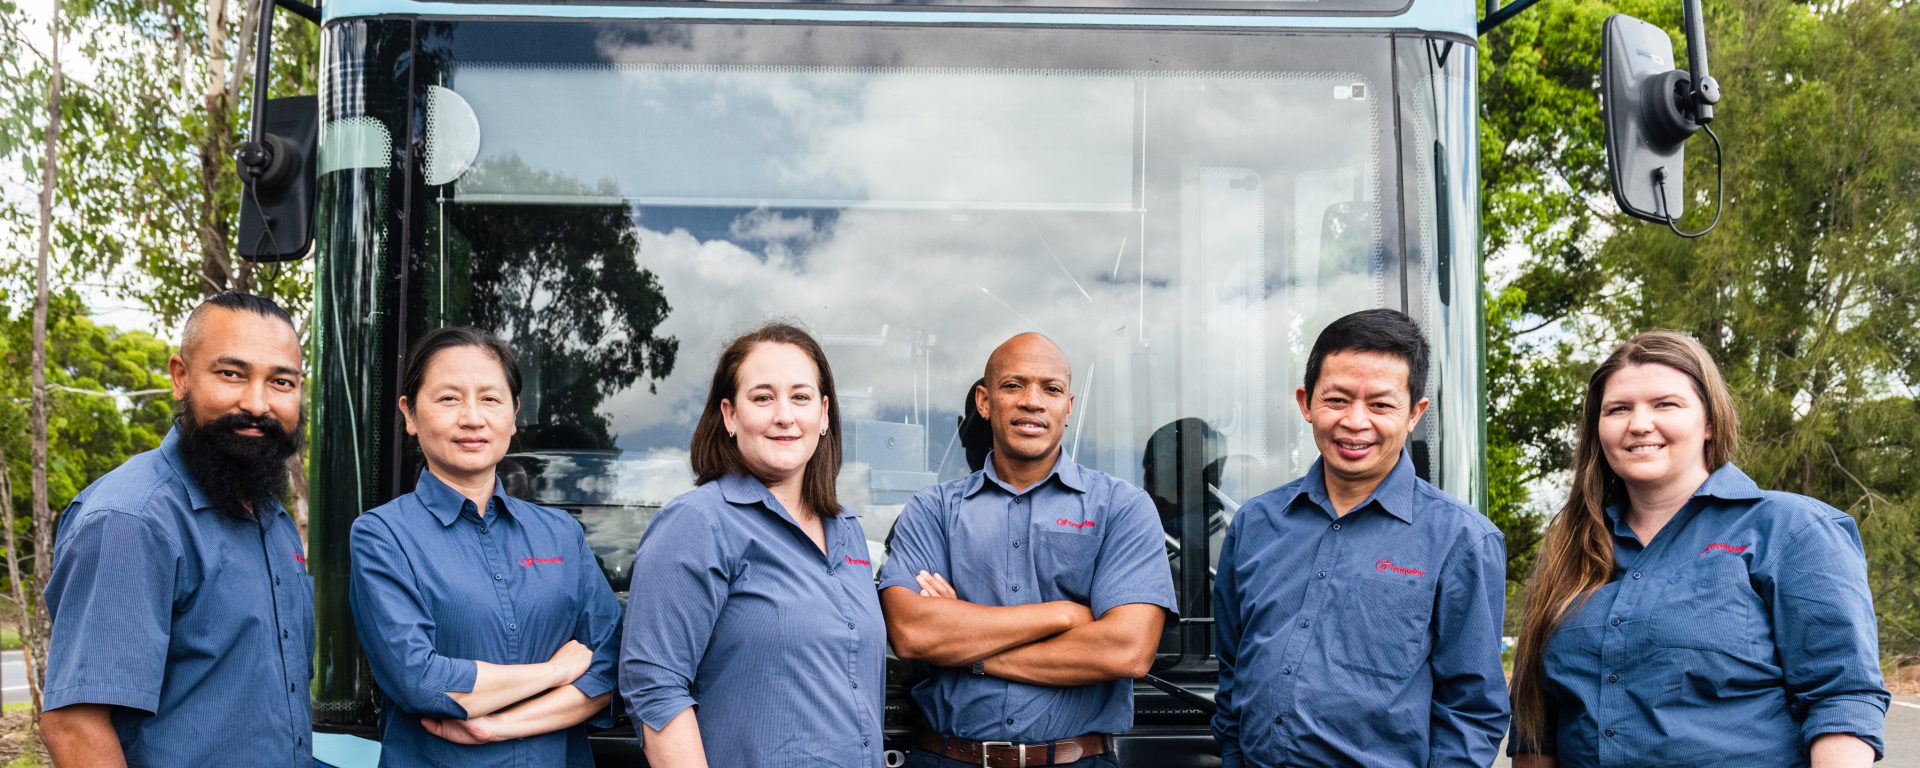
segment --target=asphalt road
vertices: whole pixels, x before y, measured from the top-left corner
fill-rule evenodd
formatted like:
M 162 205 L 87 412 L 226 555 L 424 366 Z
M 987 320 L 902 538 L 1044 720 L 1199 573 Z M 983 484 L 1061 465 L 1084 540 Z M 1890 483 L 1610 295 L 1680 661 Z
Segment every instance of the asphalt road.
M 22 651 L 0 651 L 0 702 L 7 704 L 30 701 L 30 697 Z
M 1920 768 L 1920 696 L 1895 696 L 1888 710 L 1884 731 L 1886 759 L 1876 764 L 1876 768 Z M 1495 768 L 1510 768 L 1511 764 L 1504 756 L 1495 763 Z

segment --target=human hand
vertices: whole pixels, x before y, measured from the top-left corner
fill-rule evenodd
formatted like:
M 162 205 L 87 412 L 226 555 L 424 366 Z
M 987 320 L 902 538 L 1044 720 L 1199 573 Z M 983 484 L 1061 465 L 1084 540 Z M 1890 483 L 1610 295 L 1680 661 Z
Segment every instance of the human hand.
M 957 592 L 946 579 L 939 574 L 922 570 L 916 574 L 916 582 L 920 589 L 921 597 L 937 597 L 957 599 Z
M 468 720 L 427 718 L 423 717 L 420 721 L 424 729 L 434 736 L 453 743 L 465 745 L 475 745 L 489 743 L 497 739 L 490 718 L 485 717 Z
M 586 673 L 592 661 L 593 653 L 591 649 L 576 640 L 570 640 L 556 651 L 547 663 L 554 668 L 559 679 L 555 687 L 573 682 Z

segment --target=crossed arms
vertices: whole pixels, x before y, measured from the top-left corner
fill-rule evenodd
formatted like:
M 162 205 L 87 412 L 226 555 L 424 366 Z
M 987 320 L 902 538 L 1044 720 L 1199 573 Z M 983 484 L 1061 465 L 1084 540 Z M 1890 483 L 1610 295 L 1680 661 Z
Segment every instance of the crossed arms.
M 987 675 L 1027 684 L 1065 687 L 1143 677 L 1150 669 L 1166 615 L 1161 607 L 1146 603 L 1124 603 L 1095 618 L 1088 606 L 1067 600 L 1020 606 L 988 606 L 963 601 L 942 575 L 921 570 L 916 576 L 919 591 L 903 586 L 890 586 L 880 594 L 890 642 L 897 657 L 948 667 L 968 667 L 982 661 Z

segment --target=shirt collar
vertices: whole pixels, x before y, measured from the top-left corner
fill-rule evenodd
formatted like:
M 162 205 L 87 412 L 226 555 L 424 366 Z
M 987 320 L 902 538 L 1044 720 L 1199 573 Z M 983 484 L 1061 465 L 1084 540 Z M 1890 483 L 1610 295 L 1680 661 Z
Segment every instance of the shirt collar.
M 1371 503 L 1403 522 L 1412 523 L 1417 476 L 1409 453 L 1403 448 L 1393 468 L 1375 489 L 1370 496 L 1354 506 L 1353 510 L 1363 509 Z M 1315 460 L 1305 477 L 1298 494 L 1303 494 L 1330 513 L 1334 511 L 1325 481 L 1324 457 Z
M 1083 493 L 1088 490 L 1083 468 L 1061 449 L 1057 458 L 1047 477 L 1027 489 L 1031 491 L 1057 479 L 1060 484 L 1073 491 Z M 1015 495 L 1021 495 L 1025 492 L 1013 492 L 1011 487 L 1000 479 L 992 461 L 992 454 L 990 451 L 982 470 L 972 474 L 963 493 L 963 497 L 971 497 L 984 488 L 989 481 Z
M 183 439 L 177 425 L 170 427 L 158 449 L 163 457 L 181 481 L 193 510 L 213 509 L 214 506 L 188 470 L 181 448 Z
M 760 505 L 772 512 L 789 524 L 798 527 L 798 521 L 758 477 L 746 472 L 729 472 L 716 481 L 724 499 L 730 504 L 739 505 Z
M 471 501 L 433 474 L 430 470 L 423 468 L 420 473 L 414 491 L 415 495 L 443 526 L 449 526 L 463 513 Z M 497 476 L 490 500 L 494 509 L 502 513 L 509 511 L 503 486 Z M 484 510 L 476 510 L 476 514 L 484 516 Z
M 1690 498 L 1707 497 L 1730 501 L 1762 499 L 1763 493 L 1754 481 L 1734 464 L 1729 462 L 1712 472 Z M 1626 504 L 1624 498 L 1604 506 L 1604 512 L 1609 518 L 1615 535 L 1637 541 L 1638 537 L 1624 519 Z

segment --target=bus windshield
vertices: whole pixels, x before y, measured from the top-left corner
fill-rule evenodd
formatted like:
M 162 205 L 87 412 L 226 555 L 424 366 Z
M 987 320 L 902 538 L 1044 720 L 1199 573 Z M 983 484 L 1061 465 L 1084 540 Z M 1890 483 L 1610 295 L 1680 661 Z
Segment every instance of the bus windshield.
M 1245 501 L 1304 472 L 1317 454 L 1294 397 L 1314 335 L 1331 319 L 1358 309 L 1403 303 L 1404 250 L 1433 239 L 1430 210 L 1417 217 L 1426 233 L 1405 233 L 1391 37 L 1089 30 L 1059 35 L 994 29 L 468 21 L 422 23 L 414 105 L 424 147 L 409 216 L 421 229 L 403 289 L 409 336 L 446 323 L 492 328 L 518 349 L 526 383 L 516 439 L 503 475 L 510 492 L 578 515 L 616 590 L 631 588 L 631 555 L 651 515 L 693 484 L 687 451 L 718 353 L 729 339 L 765 320 L 794 320 L 820 338 L 835 370 L 846 450 L 839 495 L 862 522 L 879 567 L 890 526 L 915 491 L 972 472 L 987 446 L 960 428 L 990 350 L 1013 333 L 1036 329 L 1057 341 L 1072 359 L 1074 404 L 1063 447 L 1075 461 L 1145 488 L 1159 509 L 1186 624 L 1169 623 L 1163 655 L 1205 659 L 1211 573 L 1226 524 Z M 337 67 L 330 126 L 354 119 L 338 105 L 364 91 L 365 71 Z

